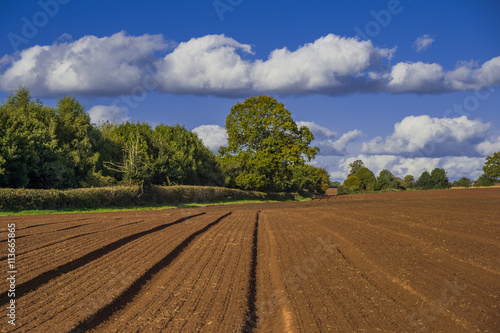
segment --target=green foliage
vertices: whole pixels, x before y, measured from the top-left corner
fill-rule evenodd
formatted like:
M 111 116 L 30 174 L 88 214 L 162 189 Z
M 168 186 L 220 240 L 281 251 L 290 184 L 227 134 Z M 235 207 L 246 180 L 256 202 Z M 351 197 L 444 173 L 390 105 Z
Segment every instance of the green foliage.
M 377 190 L 381 190 L 391 188 L 396 189 L 400 188 L 400 184 L 399 182 L 389 170 L 385 169 L 383 169 L 379 174 L 377 178 L 376 187 Z
M 315 192 L 324 194 L 325 192 L 330 186 L 329 173 L 324 169 L 315 167 L 311 165 L 305 164 L 303 165 L 299 165 L 291 166 L 292 170 L 292 184 L 289 190 L 296 191 L 307 190 L 311 192 Z
M 91 129 L 89 117 L 85 113 L 82 106 L 74 99 L 70 97 L 65 97 L 58 100 L 57 108 L 45 106 L 38 100 L 33 100 L 27 88 L 19 88 L 15 94 L 9 96 L 6 102 L 0 106 L 0 179 L 0 187 L 61 188 L 76 187 L 84 183 L 89 173 L 93 171 L 98 158 L 96 154 L 92 152 L 88 134 Z
M 304 164 L 306 158 L 309 162 L 320 150 L 316 147 L 309 147 L 310 143 L 314 138 L 312 134 L 307 127 L 303 126 L 299 128 L 293 120 L 289 111 L 272 97 L 263 95 L 258 97 L 247 98 L 243 103 L 238 103 L 232 107 L 230 112 L 226 119 L 225 127 L 228 135 L 228 146 L 220 148 L 221 163 L 226 175 L 226 180 L 229 186 L 262 191 L 282 191 L 290 187 L 293 174 L 291 166 Z
M 330 182 L 330 187 L 333 188 L 337 188 L 341 186 L 341 183 L 337 181 L 332 181 L 334 182 Z
M 446 170 L 439 168 L 435 168 L 431 173 L 431 182 L 432 188 L 437 189 L 445 189 L 450 188 L 450 184 L 446 174 Z
M 494 180 L 490 178 L 483 173 L 474 183 L 475 186 L 491 186 L 495 184 Z
M 52 209 L 86 209 L 110 207 L 122 207 L 145 206 L 198 202 L 211 202 L 237 200 L 287 200 L 294 199 L 292 195 L 273 196 L 260 192 L 240 191 L 242 190 L 216 187 L 186 186 L 173 186 L 169 187 L 153 186 L 146 188 L 136 185 L 132 186 L 122 186 L 60 190 L 52 189 L 48 190 L 32 189 L 0 189 L 0 211 L 10 211 Z
M 474 182 L 470 179 L 466 177 L 463 177 L 458 180 L 454 181 L 452 185 L 454 187 L 466 187 L 466 188 L 470 187 L 473 183 Z
M 216 185 L 220 186 L 224 184 L 220 164 L 217 158 L 202 142 L 194 132 L 188 131 L 181 125 L 168 126 L 162 124 L 155 127 L 153 134 L 153 139 L 154 143 L 157 148 L 157 155 L 155 155 L 156 165 L 156 171 L 154 177 L 156 184 L 166 184 L 165 179 L 174 184 L 197 185 Z
M 106 123 L 101 128 L 102 136 L 99 140 L 103 149 L 103 165 L 107 170 L 107 174 L 129 183 L 165 185 L 183 184 L 188 185 L 223 185 L 222 173 L 217 158 L 201 141 L 196 134 L 179 125 L 169 126 L 161 124 L 156 126 L 154 130 L 146 123 L 127 123 L 118 125 Z M 116 152 L 122 151 L 121 155 Z
M 355 173 L 355 176 L 359 178 L 360 179 L 362 184 L 361 188 L 367 190 L 370 185 L 371 184 L 376 182 L 376 180 L 375 176 L 372 171 L 365 167 L 359 167 Z
M 431 176 L 429 172 L 428 171 L 424 171 L 419 178 L 416 183 L 416 187 L 420 189 L 431 189 L 432 187 Z
M 349 188 L 343 185 L 342 185 L 337 188 L 337 195 L 349 194 L 350 192 L 349 193 Z
M 500 179 L 500 152 L 496 152 L 487 157 L 486 160 L 485 164 L 483 167 L 483 171 L 486 178 L 490 179 L 493 183 Z
M 407 189 L 411 189 L 415 187 L 415 180 L 413 176 L 411 175 L 406 175 L 403 180 L 404 187 Z
M 344 182 L 342 186 L 349 189 L 354 186 L 361 188 L 363 184 L 362 182 L 357 176 L 353 175 L 353 176 L 348 177 Z
M 45 189 L 54 188 L 60 189 L 90 186 L 105 186 L 120 182 L 131 184 L 164 184 L 223 185 L 222 172 L 216 156 L 203 144 L 196 134 L 178 125 L 173 126 L 159 125 L 153 130 L 147 123 L 126 123 L 120 125 L 105 123 L 97 127 L 92 126 L 89 117 L 76 99 L 72 97 L 59 98 L 56 108 L 45 106 L 37 100 L 33 100 L 27 88 L 20 88 L 0 106 L 0 187 Z
M 364 162 L 363 164 L 362 160 L 357 160 L 349 164 L 350 171 L 348 175 L 348 177 L 355 175 L 358 170 L 359 169 L 363 167 L 364 167 Z

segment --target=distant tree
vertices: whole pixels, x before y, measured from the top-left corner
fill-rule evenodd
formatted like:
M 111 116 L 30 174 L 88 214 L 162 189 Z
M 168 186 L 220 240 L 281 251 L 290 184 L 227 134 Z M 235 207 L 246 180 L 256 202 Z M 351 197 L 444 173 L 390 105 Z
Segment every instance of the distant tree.
M 486 160 L 485 164 L 483 167 L 483 171 L 486 178 L 490 179 L 493 183 L 499 180 L 500 178 L 500 152 L 496 152 L 487 157 Z
M 355 173 L 356 174 L 354 175 L 360 179 L 362 183 L 361 187 L 363 188 L 361 189 L 367 189 L 369 185 L 376 182 L 376 180 L 375 176 L 372 171 L 365 167 L 359 167 Z
M 445 189 L 450 187 L 450 184 L 446 174 L 446 170 L 439 168 L 435 168 L 431 173 L 431 184 L 432 188 L 439 189 Z
M 494 185 L 494 180 L 488 177 L 483 173 L 478 179 L 474 181 L 474 185 L 477 186 L 490 186 Z
M 347 177 L 347 178 L 342 185 L 343 186 L 349 188 L 355 186 L 359 188 L 360 188 L 364 185 L 363 184 L 360 179 L 356 176 L 349 176 L 351 177 Z
M 474 182 L 470 179 L 466 177 L 463 177 L 458 180 L 454 181 L 452 185 L 454 187 L 466 187 L 466 188 L 470 187 L 473 183 Z
M 247 98 L 243 103 L 238 103 L 232 107 L 230 112 L 226 119 L 225 127 L 228 135 L 228 145 L 219 149 L 222 166 L 228 176 L 228 183 L 242 189 L 266 191 L 281 191 L 289 187 L 293 176 L 291 166 L 304 164 L 305 160 L 311 161 L 320 149 L 309 146 L 314 137 L 307 127 L 303 126 L 299 128 L 293 120 L 290 112 L 283 105 L 270 96 L 263 96 Z M 231 175 L 236 175 L 236 178 L 231 178 Z
M 355 161 L 349 164 L 350 171 L 348 175 L 348 177 L 349 177 L 356 174 L 357 170 L 362 167 L 364 167 L 364 162 L 363 164 L 362 160 L 355 160 Z
M 330 187 L 333 188 L 337 188 L 342 185 L 341 183 L 337 181 L 332 181 L 334 182 L 330 182 Z
M 429 172 L 428 171 L 424 171 L 416 182 L 416 187 L 420 189 L 431 189 L 432 187 L 431 176 Z
M 404 186 L 407 189 L 411 189 L 415 187 L 415 180 L 413 176 L 411 175 L 406 175 L 403 180 Z
M 388 170 L 387 169 L 383 169 L 379 174 L 377 178 L 377 187 L 375 187 L 379 190 L 390 188 L 399 188 L 399 184 L 392 173 Z
M 405 184 L 403 179 L 399 177 L 395 177 L 393 184 L 396 187 L 392 187 L 396 189 L 401 189 L 405 190 L 406 189 Z
M 291 188 L 287 190 L 296 191 L 307 190 L 313 192 L 324 193 L 330 186 L 330 181 L 328 172 L 325 169 L 312 166 L 313 165 L 305 164 L 303 165 L 299 165 L 291 166 L 292 170 L 292 181 Z

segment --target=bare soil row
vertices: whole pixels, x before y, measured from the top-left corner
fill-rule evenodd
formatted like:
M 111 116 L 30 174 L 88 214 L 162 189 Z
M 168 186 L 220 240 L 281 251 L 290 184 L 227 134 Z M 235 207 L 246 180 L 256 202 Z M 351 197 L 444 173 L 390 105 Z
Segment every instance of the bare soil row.
M 167 211 L 131 212 L 0 218 L 2 229 L 14 220 L 18 229 L 17 254 L 17 324 L 13 331 L 23 332 L 178 332 L 193 331 L 216 332 L 319 332 L 323 331 L 390 332 L 442 332 L 500 331 L 500 189 L 457 190 L 367 194 L 324 198 L 306 203 L 284 203 L 233 205 Z M 12 331 L 4 319 L 0 324 L 2 333 Z M 8 301 L 5 292 L 0 298 L 3 308 Z M 2 288 L 8 286 L 3 279 Z

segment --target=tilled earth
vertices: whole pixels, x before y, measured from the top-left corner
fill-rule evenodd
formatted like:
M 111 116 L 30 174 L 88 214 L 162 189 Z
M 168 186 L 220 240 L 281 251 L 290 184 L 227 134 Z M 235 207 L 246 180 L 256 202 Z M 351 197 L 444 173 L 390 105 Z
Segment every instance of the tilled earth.
M 7 323 L 8 289 L 7 279 L 3 279 L 0 301 L 4 314 L 0 324 L 2 332 L 161 332 L 231 332 L 235 331 L 266 332 L 500 332 L 500 188 L 365 194 L 341 196 L 327 195 L 306 203 L 283 203 L 230 205 L 158 211 L 0 217 L 3 250 L 0 254 L 1 265 L 7 278 L 7 224 L 16 224 L 16 326 Z

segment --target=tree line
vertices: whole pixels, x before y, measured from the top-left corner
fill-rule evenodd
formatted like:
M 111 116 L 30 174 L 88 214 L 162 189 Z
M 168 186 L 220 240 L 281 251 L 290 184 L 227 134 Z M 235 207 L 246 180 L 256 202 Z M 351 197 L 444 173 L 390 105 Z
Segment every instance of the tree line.
M 220 186 L 266 192 L 289 192 L 306 191 L 323 193 L 331 185 L 328 172 L 324 169 L 309 164 L 319 152 L 319 148 L 311 146 L 314 136 L 306 126 L 298 127 L 283 104 L 268 96 L 250 97 L 232 107 L 226 119 L 225 128 L 228 135 L 228 144 L 215 153 L 205 146 L 195 133 L 181 126 L 160 124 L 153 127 L 146 123 L 134 122 L 93 124 L 81 104 L 73 97 L 60 97 L 55 107 L 47 106 L 32 97 L 28 89 L 21 86 L 16 92 L 8 96 L 7 101 L 0 105 L 0 187 L 7 188 L 60 189 L 107 186 L 117 184 L 168 185 L 203 185 Z M 338 192 L 377 191 L 387 189 L 418 189 L 447 188 L 451 186 L 492 185 L 500 176 L 500 152 L 487 157 L 483 175 L 474 182 L 464 177 L 451 185 L 444 169 L 437 168 L 429 172 L 425 172 L 416 180 L 410 174 L 403 179 L 396 177 L 388 170 L 382 170 L 377 177 L 359 160 L 350 164 L 350 173 Z
M 377 177 L 364 164 L 361 160 L 357 160 L 349 164 L 350 171 L 347 178 L 342 185 L 340 183 L 332 184 L 339 189 L 338 194 L 353 193 L 364 191 L 399 190 L 420 189 L 418 190 L 439 189 L 446 189 L 452 187 L 469 187 L 473 185 L 478 186 L 490 186 L 497 182 L 500 177 L 500 151 L 487 157 L 483 169 L 483 173 L 475 182 L 465 176 L 455 182 L 450 182 L 447 176 L 447 172 L 442 168 L 434 168 L 431 172 L 425 171 L 421 174 L 419 178 L 415 179 L 413 175 L 406 175 L 403 179 L 395 176 L 387 169 L 382 170 Z
M 32 97 L 28 89 L 21 87 L 0 106 L 0 187 L 8 188 L 61 189 L 104 186 L 116 184 L 171 185 L 212 185 L 262 191 L 325 191 L 329 185 L 328 171 L 304 163 L 313 159 L 319 149 L 310 146 L 313 135 L 306 127 L 298 128 L 287 109 L 271 97 L 264 96 L 248 99 L 232 108 L 225 124 L 230 143 L 215 154 L 203 144 L 196 134 L 179 125 L 170 126 L 163 124 L 153 127 L 146 123 L 137 122 L 92 124 L 82 105 L 73 97 L 63 97 L 58 99 L 56 107 L 47 106 Z

